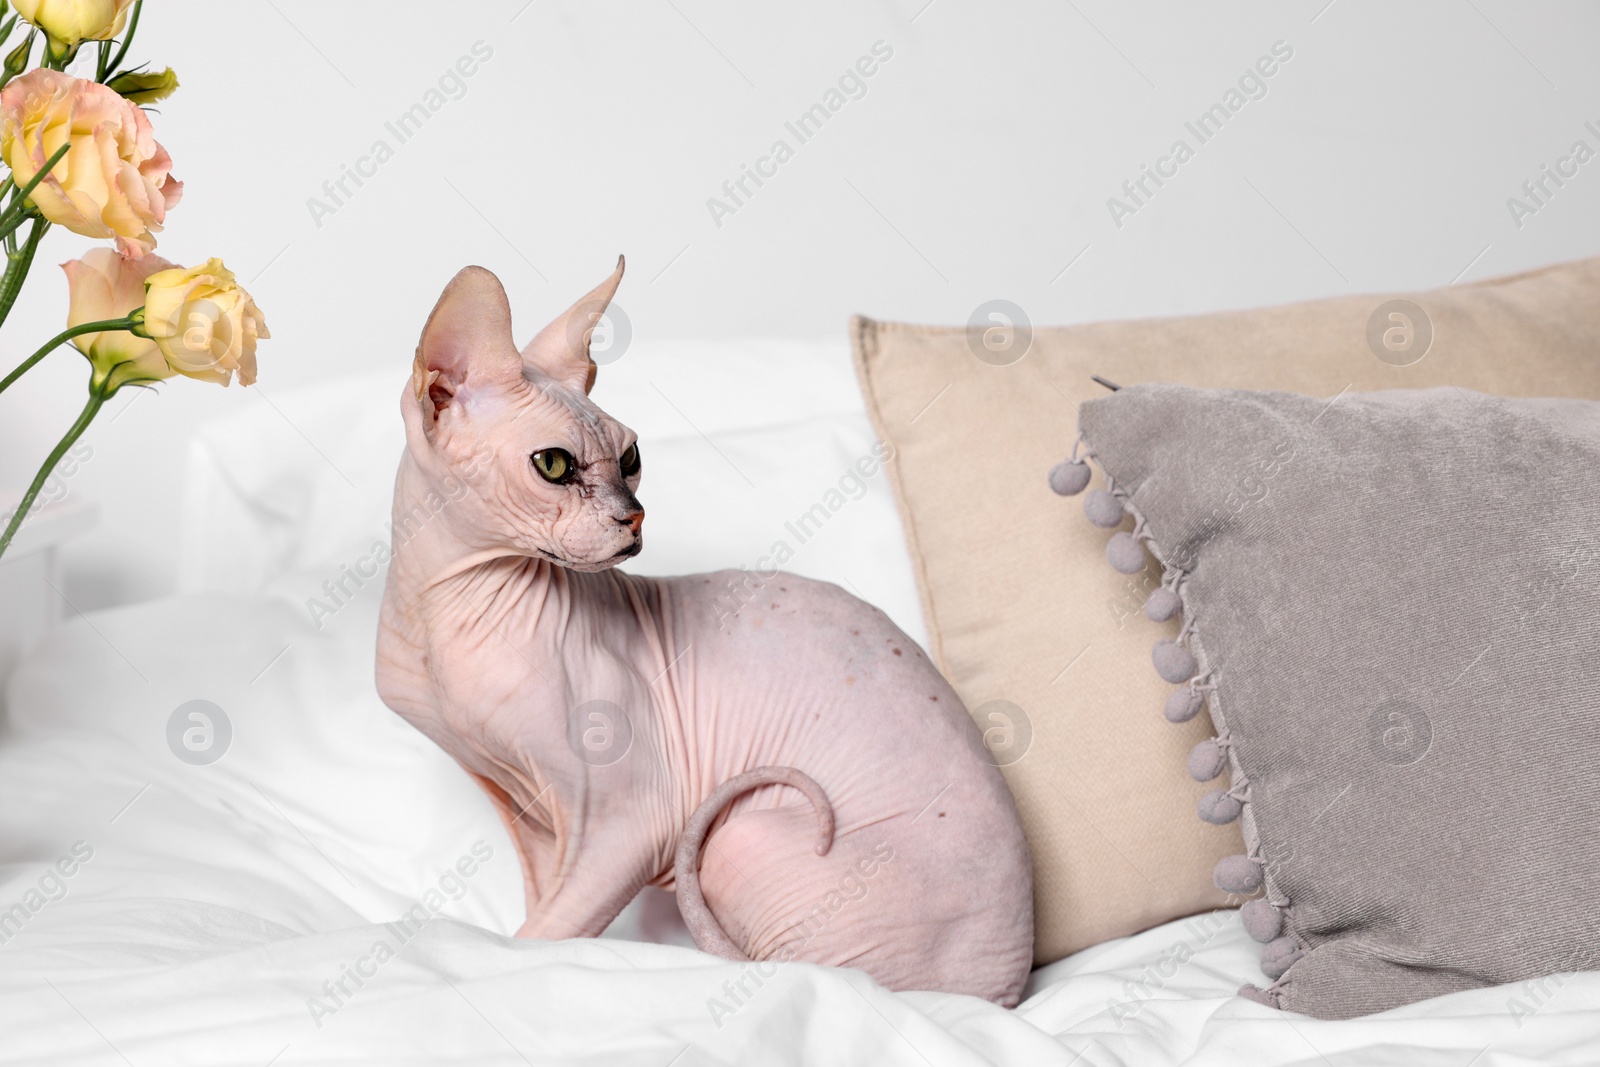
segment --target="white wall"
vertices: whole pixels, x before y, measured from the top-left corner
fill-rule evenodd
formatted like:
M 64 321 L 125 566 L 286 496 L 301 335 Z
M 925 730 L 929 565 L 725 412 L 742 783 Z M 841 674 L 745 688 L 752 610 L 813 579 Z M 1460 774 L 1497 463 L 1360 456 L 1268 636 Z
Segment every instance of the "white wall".
M 95 454 L 70 487 L 102 505 L 102 526 L 68 552 L 68 593 L 81 608 L 144 598 L 172 589 L 179 475 L 186 438 L 198 421 L 270 402 L 275 392 L 346 372 L 388 367 L 402 380 L 423 318 L 446 278 L 467 262 L 499 272 L 528 333 L 598 280 L 620 250 L 630 258 L 621 300 L 637 337 L 840 334 L 848 314 L 962 323 L 981 301 L 1005 296 L 1042 324 L 1248 306 L 1334 293 L 1447 284 L 1600 252 L 1600 161 L 1589 163 L 1536 214 L 1515 225 L 1505 201 L 1580 139 L 1600 150 L 1600 85 L 1600 6 L 1573 3 L 1312 1 L 1215 4 L 940 0 L 836 0 L 786 5 L 679 0 L 469 3 L 149 0 L 134 54 L 177 67 L 184 86 L 154 121 L 187 188 L 159 248 L 181 263 L 221 254 L 249 284 L 271 322 L 258 390 L 169 382 L 158 396 L 125 393 L 89 434 Z M 0 485 L 19 488 L 81 403 L 83 361 L 66 351 L 0 399 Z M 1254 99 L 1119 228 L 1106 200 L 1187 132 L 1184 128 L 1280 40 L 1294 50 Z M 66 289 L 54 265 L 89 245 L 58 229 L 0 342 L 0 366 L 12 366 L 65 317 Z M 802 145 L 784 128 L 881 40 L 894 54 L 812 140 Z M 386 128 L 480 40 L 493 54 L 412 139 L 401 145 Z M 715 223 L 706 201 L 782 137 L 796 152 L 737 212 Z M 396 152 L 337 212 L 314 222 L 306 201 L 383 138 Z M 783 367 L 751 367 L 781 388 Z

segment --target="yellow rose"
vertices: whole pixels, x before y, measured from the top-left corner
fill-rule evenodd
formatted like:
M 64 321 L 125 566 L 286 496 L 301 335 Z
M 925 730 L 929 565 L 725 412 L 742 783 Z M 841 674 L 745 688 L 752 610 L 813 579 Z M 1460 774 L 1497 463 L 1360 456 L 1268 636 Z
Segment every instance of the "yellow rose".
M 172 370 L 185 376 L 228 385 L 235 372 L 241 385 L 251 385 L 256 379 L 255 351 L 258 339 L 270 337 L 263 317 L 252 298 L 219 259 L 212 258 L 198 267 L 165 269 L 146 278 L 145 312 L 142 333 L 153 339 Z
M 17 186 L 26 185 L 56 150 L 70 139 L 69 151 L 29 197 L 47 219 L 86 237 L 114 238 L 119 251 L 132 258 L 151 252 L 167 211 L 179 201 L 183 184 L 170 176 L 171 157 L 156 140 L 145 112 L 105 86 L 41 67 L 12 80 L 0 93 L 0 156 L 11 169 Z
M 117 36 L 122 32 L 132 0 L 13 0 L 12 7 L 23 20 L 43 30 L 58 54 L 74 48 L 83 40 L 106 40 Z
M 90 249 L 81 259 L 61 264 L 69 283 L 70 302 L 67 326 L 74 327 L 96 321 L 124 318 L 145 304 L 145 280 L 154 273 L 174 269 L 174 264 L 154 254 L 131 260 L 108 248 Z M 94 365 L 96 380 L 110 379 L 115 386 L 140 381 L 162 380 L 175 374 L 153 340 L 125 331 L 106 331 L 81 335 L 71 341 Z

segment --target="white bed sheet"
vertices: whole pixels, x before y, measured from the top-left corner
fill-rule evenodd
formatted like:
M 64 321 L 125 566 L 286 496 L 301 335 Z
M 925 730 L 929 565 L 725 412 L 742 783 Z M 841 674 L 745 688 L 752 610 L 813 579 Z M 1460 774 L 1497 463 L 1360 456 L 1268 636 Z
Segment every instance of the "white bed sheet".
M 360 604 L 319 633 L 291 605 L 268 599 L 195 594 L 70 622 L 12 679 L 9 724 L 0 745 L 0 910 L 22 902 L 80 840 L 94 853 L 0 943 L 0 1064 L 436 1064 L 599 1063 L 689 1067 L 704 1063 L 1437 1065 L 1592 1064 L 1600 1060 L 1600 975 L 1568 976 L 1542 987 L 1472 991 L 1358 1021 L 1331 1024 L 1271 1011 L 1231 995 L 1255 974 L 1252 949 L 1231 913 L 1197 917 L 1088 950 L 1036 973 L 1026 1002 L 1012 1013 L 964 996 L 887 993 L 858 972 L 788 964 L 757 987 L 744 969 L 683 948 L 623 941 L 521 942 L 506 936 L 520 921 L 520 878 L 509 842 L 487 802 L 448 759 L 381 706 L 369 682 L 372 610 Z M 234 732 L 228 752 L 209 767 L 182 763 L 167 749 L 166 722 L 174 706 L 199 696 L 225 709 Z M 481 861 L 434 914 L 426 896 L 476 843 Z M 369 974 L 336 1001 L 322 987 L 356 968 Z M 420 901 L 425 919 L 404 939 L 391 924 Z M 749 995 L 734 999 L 725 986 L 744 977 Z M 380 940 L 396 953 L 379 964 L 372 951 Z

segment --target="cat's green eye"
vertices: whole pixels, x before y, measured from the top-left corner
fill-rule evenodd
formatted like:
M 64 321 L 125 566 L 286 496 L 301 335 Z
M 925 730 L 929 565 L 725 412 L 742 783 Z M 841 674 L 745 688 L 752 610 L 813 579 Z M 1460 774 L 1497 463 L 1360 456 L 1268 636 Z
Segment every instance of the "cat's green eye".
M 539 450 L 531 455 L 531 460 L 538 473 L 547 481 L 558 484 L 568 481 L 575 472 L 576 468 L 572 455 L 565 450 L 557 448 Z
M 621 474 L 626 478 L 631 477 L 639 472 L 641 465 L 640 455 L 637 443 L 629 446 L 619 457 L 619 466 Z

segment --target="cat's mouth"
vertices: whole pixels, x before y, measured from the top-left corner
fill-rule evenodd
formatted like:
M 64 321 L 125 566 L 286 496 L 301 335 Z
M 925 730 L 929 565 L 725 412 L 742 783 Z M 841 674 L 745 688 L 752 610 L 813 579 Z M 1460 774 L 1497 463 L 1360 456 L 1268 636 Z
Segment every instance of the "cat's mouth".
M 577 559 L 555 554 L 541 549 L 534 549 L 535 556 L 564 569 L 582 572 L 597 572 L 609 569 L 639 554 L 642 550 L 642 538 L 637 538 L 632 544 L 609 556 L 596 559 Z
M 540 554 L 549 561 L 570 570 L 589 572 L 595 572 L 608 569 L 638 555 L 642 550 L 642 537 L 635 539 L 632 544 L 607 557 L 591 560 L 572 559 L 542 552 Z

